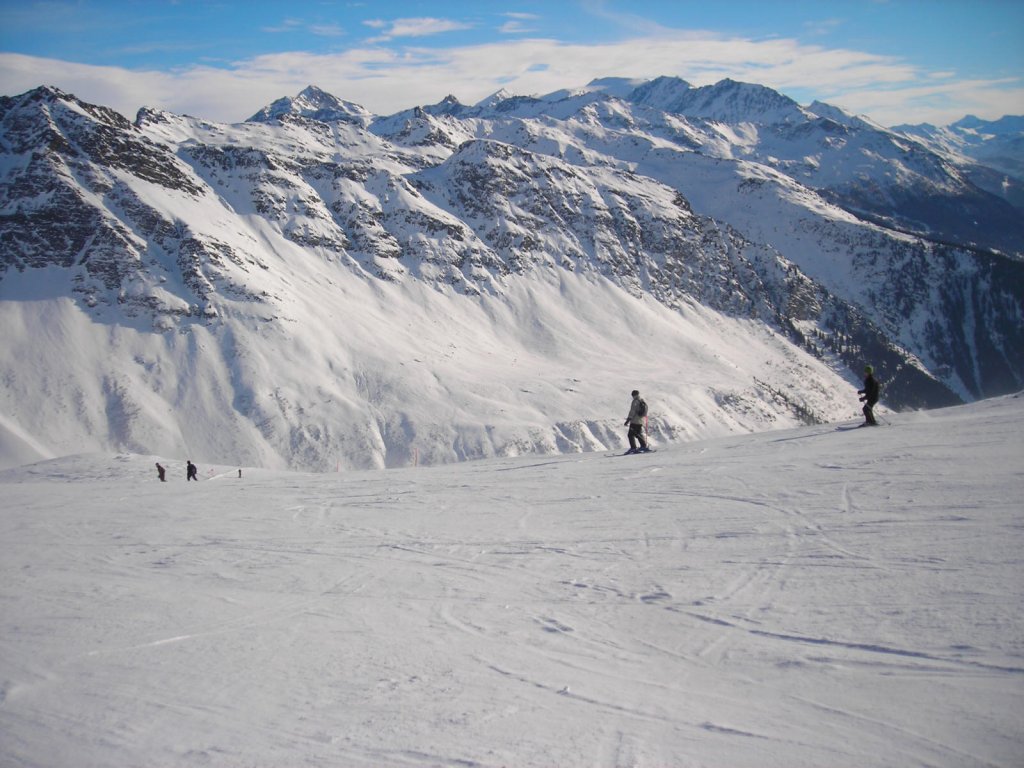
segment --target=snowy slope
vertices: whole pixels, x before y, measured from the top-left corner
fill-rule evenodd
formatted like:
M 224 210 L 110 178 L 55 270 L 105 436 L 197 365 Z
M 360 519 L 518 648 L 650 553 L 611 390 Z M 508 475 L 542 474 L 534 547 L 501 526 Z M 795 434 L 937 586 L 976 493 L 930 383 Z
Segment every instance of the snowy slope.
M 629 391 L 640 385 L 653 403 L 649 429 L 660 439 L 670 441 L 797 424 L 801 417 L 756 382 L 771 382 L 823 420 L 856 412 L 855 387 L 756 322 L 729 319 L 697 305 L 673 311 L 658 303 L 621 292 L 603 280 L 557 272 L 544 281 L 515 281 L 498 297 L 440 293 L 417 282 L 343 281 L 329 262 L 282 274 L 299 300 L 273 307 L 275 323 L 260 305 L 248 313 L 222 314 L 214 328 L 199 323 L 159 335 L 118 324 L 89 323 L 70 301 L 44 300 L 0 303 L 3 326 L 13 330 L 4 354 L 10 371 L 5 392 L 12 421 L 48 448 L 44 457 L 89 450 L 158 450 L 165 455 L 279 468 L 294 466 L 323 471 L 343 467 L 407 466 L 414 450 L 422 463 L 442 463 L 486 456 L 603 450 L 612 444 L 629 406 Z M 39 457 L 31 453 L 17 456 L 9 467 Z
M 1024 524 L 1024 398 L 1016 396 L 944 410 L 890 416 L 886 427 L 840 431 L 828 425 L 695 442 L 636 457 L 575 456 L 502 458 L 440 467 L 304 474 L 201 464 L 199 484 L 185 483 L 183 462 L 174 457 L 99 454 L 68 457 L 0 473 L 0 606 L 0 764 L 23 766 L 479 766 L 950 766 L 1017 766 L 1024 751 Z M 153 462 L 169 466 L 169 482 L 157 483 Z

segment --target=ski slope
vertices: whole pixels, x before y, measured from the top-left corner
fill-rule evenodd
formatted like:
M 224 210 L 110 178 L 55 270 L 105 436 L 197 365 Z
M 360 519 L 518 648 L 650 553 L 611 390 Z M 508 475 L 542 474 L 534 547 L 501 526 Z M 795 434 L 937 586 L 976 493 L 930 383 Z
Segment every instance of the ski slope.
M 1024 397 L 1016 396 L 946 410 L 889 416 L 890 426 L 845 431 L 819 426 L 662 447 L 656 454 L 609 458 L 603 453 L 507 458 L 432 467 L 316 474 L 200 466 L 200 483 L 185 483 L 183 462 L 138 455 L 85 455 L 0 472 L 0 764 L 7 766 L 517 766 L 858 766 L 1019 766 L 1024 756 Z M 156 481 L 156 460 L 169 468 L 169 482 Z

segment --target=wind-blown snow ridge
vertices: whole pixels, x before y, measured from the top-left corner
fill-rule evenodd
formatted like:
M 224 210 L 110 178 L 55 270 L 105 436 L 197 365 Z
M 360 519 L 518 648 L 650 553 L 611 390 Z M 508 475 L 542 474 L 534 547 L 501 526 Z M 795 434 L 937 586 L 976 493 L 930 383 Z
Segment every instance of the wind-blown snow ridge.
M 6 765 L 339 766 L 474 765 L 482 768 L 610 765 L 882 766 L 1014 766 L 1024 746 L 1019 713 L 1024 710 L 1024 528 L 1019 500 L 1024 492 L 1024 394 L 944 410 L 891 415 L 883 427 L 842 431 L 822 425 L 669 446 L 649 455 L 520 457 L 382 472 L 299 473 L 199 464 L 200 482 L 186 483 L 184 463 L 173 457 L 104 454 L 67 457 L 0 473 L 0 537 L 6 546 L 0 569 L 0 762 Z M 154 461 L 168 466 L 168 482 L 157 481 Z

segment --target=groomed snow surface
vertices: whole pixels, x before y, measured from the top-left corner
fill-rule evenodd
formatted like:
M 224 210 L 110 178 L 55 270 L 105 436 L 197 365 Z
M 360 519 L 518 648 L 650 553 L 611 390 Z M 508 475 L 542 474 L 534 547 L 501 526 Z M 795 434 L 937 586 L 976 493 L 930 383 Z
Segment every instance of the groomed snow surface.
M 502 459 L 432 467 L 316 474 L 200 466 L 200 483 L 186 483 L 182 462 L 137 455 L 89 455 L 54 460 L 0 472 L 0 764 L 7 766 L 845 766 L 1020 766 L 1024 761 L 1024 397 L 1015 396 L 947 410 L 890 416 L 888 427 L 842 430 L 822 425 L 666 447 L 653 454 L 610 458 L 600 453 Z M 168 483 L 156 481 L 157 460 L 169 467 Z

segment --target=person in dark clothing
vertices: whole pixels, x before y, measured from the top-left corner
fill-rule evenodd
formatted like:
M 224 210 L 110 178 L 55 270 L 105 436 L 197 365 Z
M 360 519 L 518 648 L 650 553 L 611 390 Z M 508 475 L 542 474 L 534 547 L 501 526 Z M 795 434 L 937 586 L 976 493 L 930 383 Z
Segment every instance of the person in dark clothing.
M 629 413 L 624 424 L 629 427 L 628 436 L 630 447 L 628 454 L 632 454 L 649 451 L 643 431 L 644 423 L 647 413 L 647 407 L 638 390 L 633 390 L 631 394 L 633 399 Z
M 860 401 L 865 403 L 862 410 L 866 419 L 865 425 L 877 425 L 873 412 L 873 408 L 879 399 L 879 385 L 873 375 L 873 367 L 869 365 L 865 367 L 864 388 L 857 391 L 861 395 Z
M 156 463 L 157 473 L 158 471 L 158 477 L 161 482 L 166 482 L 165 469 L 160 463 Z
M 189 459 L 187 462 L 187 480 L 189 481 L 193 480 L 198 481 L 197 472 L 197 468 Z

